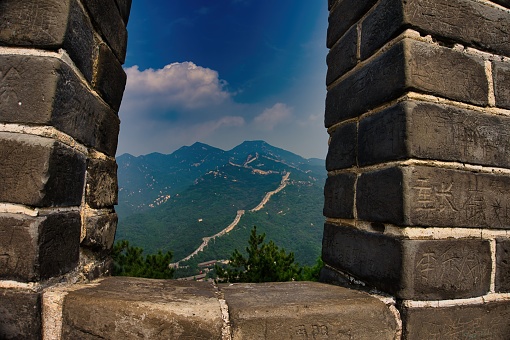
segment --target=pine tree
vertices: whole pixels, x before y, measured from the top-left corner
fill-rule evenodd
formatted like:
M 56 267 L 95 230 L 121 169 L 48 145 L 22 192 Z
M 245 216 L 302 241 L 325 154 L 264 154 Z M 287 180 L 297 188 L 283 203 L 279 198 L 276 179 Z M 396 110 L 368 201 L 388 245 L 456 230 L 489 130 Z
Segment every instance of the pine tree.
M 215 267 L 220 282 L 279 282 L 295 280 L 299 278 L 301 270 L 298 264 L 294 263 L 294 255 L 291 251 L 288 255 L 284 249 L 279 249 L 274 242 L 264 243 L 265 234 L 257 235 L 256 226 L 252 229 L 246 252 L 249 258 L 245 258 L 236 248 L 230 257 L 228 265 L 224 268 L 217 265 Z
M 131 246 L 127 240 L 120 240 L 114 246 L 112 252 L 112 257 L 114 262 L 113 269 L 113 276 L 124 276 L 139 277 L 159 279 L 170 279 L 173 277 L 174 269 L 169 267 L 173 256 L 170 251 L 164 254 L 159 250 L 157 254 L 144 256 L 142 255 L 143 249 L 139 247 Z

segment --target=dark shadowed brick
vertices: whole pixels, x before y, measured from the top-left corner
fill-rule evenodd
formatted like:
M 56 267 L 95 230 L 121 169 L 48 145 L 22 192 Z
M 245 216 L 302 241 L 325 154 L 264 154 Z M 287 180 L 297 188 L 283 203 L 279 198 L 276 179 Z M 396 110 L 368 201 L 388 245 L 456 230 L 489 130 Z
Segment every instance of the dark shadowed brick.
M 495 288 L 496 292 L 506 293 L 510 292 L 510 240 L 506 239 L 496 239 L 496 269 Z
M 358 36 L 356 27 L 352 27 L 339 42 L 332 47 L 327 56 L 326 62 L 327 60 L 328 69 L 326 79 L 326 84 L 328 85 L 347 71 L 352 68 L 357 64 L 357 42 Z
M 29 281 L 39 280 L 66 273 L 74 268 L 78 262 L 81 225 L 81 219 L 78 211 L 68 213 L 57 213 L 44 216 L 33 217 L 19 214 L 0 214 L 0 277 L 10 279 Z
M 482 304 L 453 306 L 449 307 L 421 307 L 423 308 L 399 306 L 403 321 L 403 339 L 410 340 L 421 340 L 426 333 L 427 339 L 478 339 L 507 340 L 510 333 L 510 301 L 502 301 L 498 302 L 489 302 Z
M 459 42 L 465 45 L 500 54 L 510 56 L 510 13 L 481 2 L 468 0 L 383 0 L 369 16 L 362 22 L 361 45 L 361 59 L 365 59 L 391 39 L 410 26 L 425 35 L 429 34 L 442 40 Z
M 325 199 L 323 212 L 325 217 L 350 219 L 354 218 L 354 214 L 353 210 L 354 204 L 354 190 L 356 178 L 356 174 L 348 173 L 346 174 L 340 174 L 333 176 L 327 178 L 324 190 Z
M 350 275 L 372 286 L 395 295 L 400 298 L 417 300 L 456 299 L 473 297 L 484 295 L 489 291 L 491 267 L 492 262 L 489 242 L 477 239 L 421 240 L 410 240 L 371 232 L 361 231 L 351 227 L 326 224 L 324 229 L 323 248 L 322 256 L 326 264 Z
M 131 8 L 132 0 L 116 0 L 116 3 L 122 18 L 123 18 L 124 24 L 126 25 L 128 24 L 129 16 Z
M 73 149 L 52 139 L 30 135 L 0 132 L 0 175 L 0 201 L 41 207 L 50 206 L 79 206 L 81 202 L 85 172 L 85 157 Z
M 117 214 L 113 212 L 107 214 L 90 212 L 85 215 L 84 222 L 84 226 L 86 230 L 86 235 L 81 244 L 87 247 L 99 251 L 111 249 L 114 241 L 118 220 Z
M 356 151 L 357 129 L 356 123 L 348 123 L 336 129 L 331 136 L 331 139 L 326 160 L 326 169 L 329 171 L 352 167 L 352 166 L 356 165 Z
M 510 63 L 498 62 L 494 62 L 493 65 L 494 89 L 496 102 L 496 106 L 501 108 L 510 109 Z
M 36 340 L 41 339 L 42 334 L 41 329 L 42 325 L 41 316 L 41 298 L 40 293 L 36 293 L 17 289 L 6 289 L 0 288 L 0 339 L 11 340 L 11 339 Z
M 94 77 L 93 85 L 96 90 L 100 93 L 102 98 L 106 101 L 115 112 L 119 110 L 126 83 L 127 77 L 120 63 L 116 58 L 108 46 L 102 43 L 99 48 L 99 53 L 97 67 L 97 71 Z
M 503 116 L 493 115 L 447 105 L 409 100 L 398 104 L 361 120 L 359 125 L 358 146 L 358 161 L 361 166 L 403 159 L 414 158 L 451 161 L 500 167 L 510 167 L 510 160 L 507 155 L 510 150 L 510 118 Z

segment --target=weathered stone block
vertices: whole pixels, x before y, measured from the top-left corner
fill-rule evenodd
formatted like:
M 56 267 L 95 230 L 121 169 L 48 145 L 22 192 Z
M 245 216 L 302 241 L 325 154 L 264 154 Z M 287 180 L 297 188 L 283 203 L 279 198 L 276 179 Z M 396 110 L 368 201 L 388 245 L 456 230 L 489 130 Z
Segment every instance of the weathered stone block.
M 510 160 L 508 156 L 510 149 L 510 118 L 503 116 L 498 116 L 441 104 L 413 101 L 403 102 L 361 120 L 359 125 L 358 146 L 358 161 L 361 166 L 409 158 L 415 158 L 451 161 L 500 167 L 510 167 Z
M 510 178 L 505 175 L 482 173 L 423 166 L 411 166 L 409 167 L 398 167 L 362 174 L 358 180 L 356 202 L 358 217 L 363 220 L 374 222 L 383 222 L 409 226 L 461 227 L 474 228 L 510 228 Z
M 489 291 L 492 260 L 489 241 L 476 239 L 420 240 L 402 239 L 377 233 L 361 231 L 351 227 L 345 227 L 326 224 L 324 233 L 323 246 L 323 260 L 329 265 L 353 276 L 371 285 L 404 299 L 427 300 L 456 299 L 474 297 L 484 295 Z
M 102 338 L 115 339 L 136 339 L 140 338 L 155 339 L 220 339 L 223 322 L 219 303 L 215 295 L 215 290 L 212 284 L 207 283 L 165 280 L 151 280 L 135 278 L 110 277 L 93 286 L 85 286 L 81 289 L 71 292 L 65 297 L 63 309 L 63 328 L 62 335 L 64 339 L 98 339 Z
M 498 62 L 494 62 L 493 65 L 494 89 L 496 102 L 496 106 L 501 108 L 510 109 L 510 63 Z
M 0 102 L 0 121 L 7 123 L 16 123 L 50 125 L 84 143 L 110 155 L 115 156 L 120 121 L 113 111 L 99 99 L 92 94 L 85 85 L 81 82 L 68 65 L 56 58 L 15 55 L 1 55 L 0 60 L 0 73 L 5 75 L 2 81 L 2 87 L 5 91 Z
M 335 286 L 311 282 L 288 282 L 284 283 L 246 284 L 239 284 L 220 286 L 228 305 L 233 339 L 363 339 L 367 338 L 386 339 L 394 339 L 397 332 L 397 324 L 394 316 L 388 308 L 379 300 L 364 293 Z
M 85 157 L 73 149 L 52 139 L 30 135 L 0 132 L 0 185 L 0 202 L 9 202 L 41 207 L 54 206 L 79 206 L 81 202 L 85 173 Z
M 327 56 L 326 62 L 327 60 L 328 69 L 326 79 L 326 84 L 328 85 L 347 71 L 355 66 L 358 62 L 357 55 L 357 45 L 358 36 L 356 27 L 355 26 L 350 29 L 338 43 L 333 46 Z
M 506 293 L 510 292 L 510 239 L 496 239 L 496 267 L 495 288 L 496 292 Z
M 41 298 L 39 293 L 14 289 L 4 289 L 0 288 L 0 339 L 11 340 L 9 339 L 40 340 L 42 335 L 41 328 L 42 324 L 41 319 Z
M 427 339 L 481 339 L 502 340 L 507 339 L 510 332 L 510 324 L 508 321 L 510 317 L 510 303 L 507 301 L 491 302 L 482 304 L 453 306 L 447 307 L 411 307 L 401 306 L 400 308 L 403 321 L 403 339 L 410 340 L 416 340 L 423 339 L 425 334 Z
M 468 0 L 414 0 L 410 1 L 396 0 L 383 0 L 376 8 L 362 23 L 361 42 L 361 60 L 365 59 L 391 39 L 408 27 L 412 27 L 425 35 L 429 34 L 435 37 L 449 41 L 454 41 L 469 46 L 503 55 L 510 56 L 510 13 L 485 3 Z
M 25 1 L 9 0 L 3 0 L 0 4 L 0 44 L 11 46 L 24 46 L 55 50 L 62 48 L 66 50 L 88 81 L 92 80 L 95 44 L 92 25 L 76 0 L 29 0 Z
M 351 167 L 356 165 L 356 154 L 357 128 L 356 123 L 349 123 L 337 128 L 332 135 L 326 159 L 326 169 L 329 171 L 342 169 Z
M 486 78 L 484 62 L 481 58 L 465 54 L 448 48 L 409 39 L 405 39 L 400 42 L 328 91 L 326 105 L 325 126 L 329 127 L 342 120 L 355 117 L 386 102 L 397 98 L 406 91 L 411 89 L 415 91 L 427 93 L 456 100 L 484 106 L 488 104 L 488 83 Z
M 327 36 L 327 47 L 331 48 L 336 41 L 370 9 L 378 0 L 342 0 L 337 2 L 336 7 L 330 12 L 328 20 L 329 22 Z
M 127 33 L 126 26 L 121 16 L 116 0 L 89 0 L 83 2 L 89 12 L 90 12 L 92 20 L 97 28 L 121 63 L 123 64 L 125 60 L 127 41 Z
M 127 77 L 120 63 L 116 58 L 108 46 L 102 43 L 99 48 L 99 53 L 97 65 L 97 71 L 95 75 L 93 85 L 96 90 L 100 93 L 102 98 L 109 104 L 112 109 L 118 112 L 120 107 L 121 102 L 126 83 Z
M 95 250 L 110 250 L 113 246 L 118 220 L 117 214 L 113 212 L 108 214 L 102 214 L 89 212 L 85 215 L 84 224 L 86 232 L 82 245 Z
M 118 198 L 117 167 L 115 160 L 107 159 L 88 159 L 87 164 L 86 202 L 89 206 L 96 209 L 101 208 L 108 207 L 118 204 Z
M 127 25 L 131 8 L 132 0 L 116 0 L 116 3 L 122 18 L 123 18 L 124 24 Z
M 78 212 L 71 212 L 67 213 L 57 213 L 43 216 L 33 217 L 20 214 L 0 214 L 0 277 L 10 279 L 26 281 L 36 281 L 65 273 L 74 268 L 78 262 L 79 250 L 79 242 L 81 226 L 81 219 Z
M 354 218 L 354 190 L 356 178 L 356 175 L 351 173 L 347 173 L 328 177 L 325 185 L 324 192 L 325 198 L 323 214 L 327 217 L 350 219 Z
M 404 177 L 400 168 L 390 168 L 382 170 L 365 173 L 360 176 L 357 183 L 356 194 L 356 207 L 359 219 L 374 222 L 387 222 L 391 221 L 396 224 L 403 224 L 405 211 L 404 200 Z

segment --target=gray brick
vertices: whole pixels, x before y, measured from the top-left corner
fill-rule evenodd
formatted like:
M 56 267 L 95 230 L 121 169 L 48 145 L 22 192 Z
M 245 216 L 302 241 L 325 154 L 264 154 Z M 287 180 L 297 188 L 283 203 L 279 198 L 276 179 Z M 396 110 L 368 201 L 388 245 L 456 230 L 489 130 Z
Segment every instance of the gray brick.
M 428 34 L 446 41 L 456 41 L 465 45 L 500 54 L 510 56 L 510 43 L 508 37 L 510 33 L 510 13 L 481 2 L 466 0 L 413 0 L 409 1 L 397 0 L 383 0 L 378 6 L 362 23 L 362 33 L 361 58 L 364 59 L 368 57 L 376 50 L 405 29 L 411 27 L 419 31 L 424 35 Z
M 328 54 L 326 59 L 328 68 L 326 79 L 326 84 L 328 85 L 347 71 L 355 66 L 358 62 L 357 55 L 357 42 L 358 36 L 356 27 L 354 25 L 338 43 L 334 45 Z
M 371 338 L 385 340 L 396 339 L 397 324 L 394 316 L 388 308 L 380 301 L 368 294 L 340 287 L 313 282 L 280 282 L 255 284 L 250 283 L 219 286 L 228 305 L 232 332 L 232 339 L 236 340 L 245 339 L 367 339 Z
M 65 133 L 70 135 L 87 146 L 91 146 L 111 156 L 115 155 L 120 121 L 113 111 L 99 99 L 93 95 L 68 66 L 57 58 L 13 55 L 1 55 L 0 60 L 0 73 L 6 74 L 1 83 L 4 90 L 3 99 L 0 103 L 0 121 L 7 123 L 16 123 L 46 125 L 50 125 Z
M 132 0 L 116 0 L 117 6 L 122 17 L 125 25 L 129 24 L 128 23 L 130 11 L 131 10 Z
M 110 277 L 93 286 L 82 286 L 65 296 L 63 308 L 63 320 L 62 339 L 139 339 L 140 337 L 150 339 L 220 339 L 223 324 L 220 306 L 215 294 L 216 290 L 211 283 L 188 281 L 166 280 L 152 280 L 136 278 Z
M 118 204 L 117 164 L 114 160 L 88 159 L 87 164 L 86 203 L 91 207 L 95 209 L 109 207 Z
M 357 128 L 356 123 L 349 123 L 337 128 L 331 136 L 328 152 L 326 159 L 326 169 L 329 171 L 352 167 L 352 166 L 356 165 L 356 152 Z
M 42 325 L 41 316 L 41 298 L 40 293 L 36 293 L 29 291 L 25 291 L 17 289 L 4 289 L 0 288 L 0 339 L 11 340 L 9 339 L 37 340 L 41 339 L 42 335 L 41 329 Z
M 81 244 L 96 251 L 109 250 L 112 248 L 114 241 L 118 220 L 117 214 L 113 212 L 108 214 L 100 213 L 87 213 L 84 220 L 84 224 L 86 231 L 86 235 Z
M 397 224 L 404 224 L 404 214 L 405 210 L 404 201 L 404 188 L 403 184 L 405 180 L 402 173 L 401 169 L 395 168 L 375 171 L 362 174 L 358 179 L 356 191 L 356 203 L 357 215 L 359 219 L 374 222 L 389 222 Z
M 378 0 L 342 0 L 337 2 L 336 7 L 330 12 L 328 20 L 329 22 L 327 36 L 327 47 L 331 48 L 336 41 L 370 9 Z
M 71 270 L 77 265 L 79 253 L 79 244 L 81 225 L 81 219 L 78 211 L 69 213 L 58 213 L 35 217 L 18 214 L 0 214 L 0 270 L 0 277 L 10 279 L 25 281 L 35 281 L 66 273 Z
M 426 300 L 456 299 L 474 297 L 484 295 L 489 291 L 491 267 L 492 262 L 489 242 L 478 239 L 421 240 L 402 239 L 377 233 L 361 231 L 351 227 L 345 227 L 326 224 L 324 232 L 323 247 L 323 258 L 326 264 L 345 272 L 377 288 L 403 299 Z
M 127 33 L 126 26 L 122 18 L 117 5 L 116 0 L 88 0 L 83 2 L 90 13 L 93 21 L 99 32 L 104 38 L 122 65 L 124 63 L 125 59 L 127 43 Z
M 442 227 L 490 228 L 510 229 L 510 178 L 504 175 L 484 173 L 475 173 L 467 171 L 421 166 L 398 167 L 361 174 L 357 184 L 356 205 L 359 218 L 367 221 L 389 223 L 408 226 L 427 226 Z
M 324 190 L 325 199 L 323 212 L 324 216 L 334 218 L 341 218 L 350 219 L 354 218 L 353 206 L 354 202 L 354 190 L 356 178 L 355 174 L 348 173 L 346 174 L 342 174 L 331 176 L 327 178 Z
M 508 321 L 510 317 L 510 304 L 507 300 L 498 302 L 492 302 L 476 305 L 465 305 L 446 307 L 421 307 L 423 308 L 401 306 L 400 308 L 403 321 L 403 339 L 408 340 L 416 340 L 423 339 L 425 334 L 428 339 L 478 339 L 507 340 L 510 333 L 510 324 Z
M 108 46 L 101 44 L 99 48 L 99 53 L 97 67 L 97 71 L 94 77 L 93 87 L 100 93 L 102 98 L 106 101 L 115 112 L 119 111 L 120 106 L 126 83 L 127 77 L 120 63 L 116 58 Z
M 462 53 L 451 49 L 409 39 L 404 39 L 364 67 L 358 70 L 329 91 L 326 100 L 325 126 L 329 127 L 342 120 L 355 117 L 388 101 L 395 99 L 411 88 L 416 91 L 483 106 L 488 105 L 488 83 L 486 78 L 484 62 L 480 58 Z
M 493 65 L 494 89 L 496 102 L 496 106 L 501 108 L 510 109 L 510 63 L 498 62 L 494 62 Z
M 88 81 L 92 80 L 95 44 L 92 25 L 76 0 L 28 0 L 24 1 L 10 0 L 3 0 L 0 4 L 0 44 L 11 46 L 24 46 L 55 50 L 62 48 L 66 50 Z
M 495 288 L 496 292 L 506 293 L 510 292 L 510 239 L 496 239 L 496 267 Z
M 510 160 L 507 156 L 510 151 L 510 121 L 509 117 L 492 115 L 446 105 L 415 101 L 403 102 L 361 120 L 359 125 L 358 154 L 358 161 L 361 166 L 403 159 L 414 158 L 451 161 L 500 167 L 510 167 Z
M 55 206 L 79 206 L 82 198 L 85 173 L 85 157 L 73 149 L 51 139 L 37 136 L 0 132 L 0 175 L 0 202 L 8 202 L 40 207 Z

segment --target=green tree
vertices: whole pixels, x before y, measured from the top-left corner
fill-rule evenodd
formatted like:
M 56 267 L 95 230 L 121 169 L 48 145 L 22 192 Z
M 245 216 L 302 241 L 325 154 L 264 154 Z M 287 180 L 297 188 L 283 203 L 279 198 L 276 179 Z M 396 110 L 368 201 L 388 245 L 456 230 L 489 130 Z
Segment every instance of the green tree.
M 256 226 L 253 226 L 246 251 L 249 257 L 245 258 L 236 248 L 230 257 L 228 265 L 224 268 L 216 264 L 215 269 L 220 282 L 278 282 L 295 280 L 300 277 L 301 269 L 298 264 L 294 263 L 294 255 L 291 251 L 288 255 L 284 249 L 279 249 L 272 240 L 264 244 L 265 234 L 257 235 Z
M 321 269 L 323 268 L 324 264 L 321 257 L 320 256 L 317 260 L 315 265 L 310 267 L 311 266 L 304 266 L 301 271 L 300 276 L 297 281 L 319 281 L 319 277 Z
M 139 277 L 159 279 L 170 279 L 173 277 L 174 269 L 169 267 L 173 256 L 170 251 L 164 254 L 159 250 L 157 254 L 144 256 L 142 255 L 143 249 L 139 247 L 131 246 L 127 240 L 120 240 L 114 246 L 112 252 L 112 257 L 114 262 L 113 267 L 113 276 L 124 276 Z

